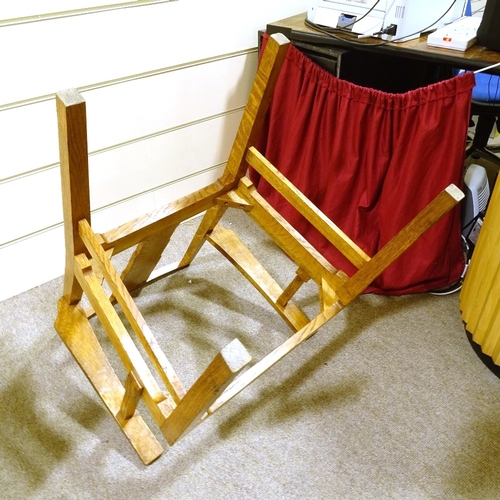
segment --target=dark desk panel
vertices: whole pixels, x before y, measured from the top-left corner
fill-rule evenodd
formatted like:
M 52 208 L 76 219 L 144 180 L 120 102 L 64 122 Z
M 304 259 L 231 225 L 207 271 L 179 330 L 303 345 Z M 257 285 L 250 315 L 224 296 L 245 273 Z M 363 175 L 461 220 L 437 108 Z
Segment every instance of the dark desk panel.
M 269 24 L 266 29 L 267 33 L 280 32 L 290 39 L 292 43 L 297 44 L 301 43 L 314 47 L 318 50 L 330 49 L 340 49 L 389 56 L 395 56 L 401 58 L 455 68 L 462 68 L 472 70 L 480 69 L 500 61 L 500 52 L 493 51 L 478 45 L 473 46 L 464 52 L 427 46 L 426 36 L 406 42 L 398 43 L 388 43 L 372 38 L 357 40 L 355 44 L 346 37 L 339 36 L 334 38 L 314 30 L 305 25 L 306 12 L 292 17 Z M 500 65 L 489 72 L 500 74 Z

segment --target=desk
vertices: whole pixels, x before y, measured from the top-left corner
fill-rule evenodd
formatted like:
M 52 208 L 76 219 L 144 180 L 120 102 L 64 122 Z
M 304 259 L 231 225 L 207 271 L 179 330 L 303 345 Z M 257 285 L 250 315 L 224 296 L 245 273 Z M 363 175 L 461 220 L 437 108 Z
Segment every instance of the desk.
M 314 30 L 305 25 L 306 12 L 275 22 L 268 25 L 266 30 L 270 35 L 274 32 L 282 32 L 293 44 L 307 44 L 319 50 L 343 49 L 367 52 L 384 55 L 401 57 L 429 63 L 433 63 L 444 66 L 474 70 L 480 69 L 500 61 L 500 52 L 493 51 L 478 45 L 473 46 L 464 52 L 426 46 L 427 35 L 416 39 L 400 43 L 388 43 L 380 44 L 381 40 L 372 38 L 359 40 L 354 44 L 346 37 L 334 38 Z M 491 73 L 500 74 L 500 66 L 493 69 Z

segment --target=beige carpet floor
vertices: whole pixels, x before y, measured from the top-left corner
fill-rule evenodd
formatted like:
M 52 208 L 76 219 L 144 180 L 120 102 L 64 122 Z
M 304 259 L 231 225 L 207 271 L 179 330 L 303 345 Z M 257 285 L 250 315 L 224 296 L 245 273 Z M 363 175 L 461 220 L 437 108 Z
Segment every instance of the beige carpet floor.
M 0 498 L 10 499 L 261 499 L 266 500 L 289 499 L 468 499 L 487 500 L 500 499 L 500 381 L 480 360 L 468 342 L 460 316 L 457 294 L 446 296 L 421 295 L 393 297 L 367 295 L 359 298 L 316 334 L 227 405 L 170 449 L 153 426 L 166 452 L 148 468 L 141 463 L 52 327 L 62 283 L 60 278 L 0 304 Z M 155 335 L 186 386 L 190 386 L 219 349 L 238 337 L 256 361 L 291 333 L 256 291 L 208 244 L 189 268 L 143 290 L 136 300 Z M 259 256 L 277 271 L 277 280 L 284 283 L 294 271 L 287 259 L 258 231 L 233 213 L 225 223 L 243 228 L 245 239 L 257 245 Z M 315 288 L 306 284 L 296 300 L 313 315 Z M 174 238 L 181 247 L 195 224 L 185 224 Z

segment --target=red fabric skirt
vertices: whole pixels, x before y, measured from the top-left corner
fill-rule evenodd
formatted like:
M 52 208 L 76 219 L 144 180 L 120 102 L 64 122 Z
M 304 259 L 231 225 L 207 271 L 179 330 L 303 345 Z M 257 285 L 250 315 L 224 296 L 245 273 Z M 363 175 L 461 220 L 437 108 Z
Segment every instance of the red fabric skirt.
M 476 81 L 472 72 L 401 94 L 393 94 L 359 86 L 340 79 L 323 70 L 291 45 L 272 100 L 264 131 L 257 145 L 258 150 L 336 224 L 368 254 L 373 255 L 451 182 L 462 188 L 465 145 L 469 120 L 471 93 Z M 461 243 L 460 208 L 456 207 L 435 225 L 373 283 L 367 291 L 394 295 L 423 292 L 448 285 L 459 279 L 464 268 L 464 259 Z M 259 193 L 337 268 L 352 276 L 356 268 L 342 255 L 262 178 L 252 171 L 251 177 Z

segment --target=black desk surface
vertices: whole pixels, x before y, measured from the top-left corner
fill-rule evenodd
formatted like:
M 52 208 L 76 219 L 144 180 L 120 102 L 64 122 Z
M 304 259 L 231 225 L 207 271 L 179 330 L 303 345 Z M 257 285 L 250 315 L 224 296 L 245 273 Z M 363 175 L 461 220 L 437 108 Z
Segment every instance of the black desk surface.
M 456 68 L 460 68 L 472 70 L 480 69 L 491 65 L 500 62 L 500 52 L 490 50 L 476 44 L 465 51 L 458 51 L 427 46 L 427 36 L 422 36 L 416 39 L 399 43 L 385 43 L 381 44 L 381 40 L 372 38 L 358 40 L 354 45 L 348 38 L 340 36 L 334 38 L 309 28 L 304 22 L 306 18 L 306 12 L 288 18 L 268 24 L 266 32 L 270 33 L 280 31 L 292 41 L 305 43 L 324 48 L 354 49 L 408 58 L 450 66 Z M 500 74 L 500 65 L 488 72 Z

